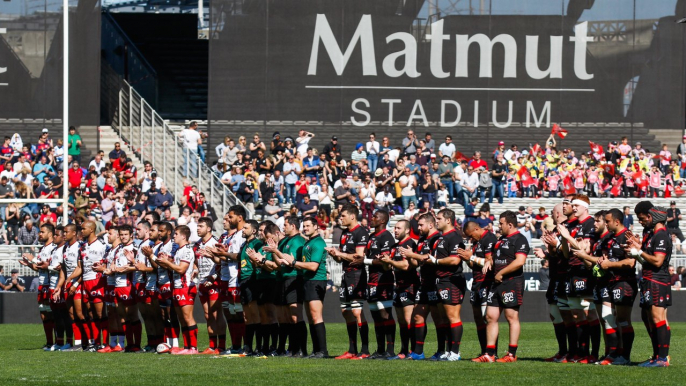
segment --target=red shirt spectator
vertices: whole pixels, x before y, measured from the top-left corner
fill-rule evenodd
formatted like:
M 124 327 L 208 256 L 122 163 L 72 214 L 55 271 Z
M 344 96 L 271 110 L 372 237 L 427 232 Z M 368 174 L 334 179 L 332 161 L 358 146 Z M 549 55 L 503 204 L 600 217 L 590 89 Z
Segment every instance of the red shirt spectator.
M 486 170 L 488 170 L 488 165 L 486 161 L 482 159 L 481 158 L 481 153 L 478 151 L 474 153 L 473 159 L 469 161 L 468 165 L 474 168 L 474 170 L 478 170 L 481 166 L 482 167 Z
M 80 186 L 84 175 L 83 170 L 79 166 L 77 162 L 73 162 L 73 167 L 68 170 L 68 174 L 69 188 L 74 189 Z

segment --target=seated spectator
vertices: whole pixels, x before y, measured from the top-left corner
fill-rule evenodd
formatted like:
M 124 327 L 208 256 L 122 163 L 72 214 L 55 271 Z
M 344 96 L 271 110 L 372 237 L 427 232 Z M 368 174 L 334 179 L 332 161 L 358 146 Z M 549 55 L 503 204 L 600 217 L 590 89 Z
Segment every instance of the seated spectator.
M 167 190 L 166 186 L 162 185 L 160 189 L 159 193 L 155 195 L 155 199 L 154 206 L 158 209 L 163 211 L 171 207 L 174 203 L 174 199 L 170 192 Z
M 681 282 L 679 278 L 679 274 L 676 273 L 675 268 L 675 267 L 671 265 L 668 267 L 668 271 L 670 276 L 670 283 L 673 289 L 677 290 L 681 289 Z
M 308 195 L 303 197 L 303 200 L 297 207 L 301 217 L 313 216 L 317 216 L 318 209 L 317 204 L 312 201 Z
M 19 277 L 19 271 L 16 269 L 12 269 L 10 278 L 6 280 L 4 285 L 0 285 L 0 288 L 5 291 L 12 292 L 24 292 L 25 288 L 25 282 L 23 278 Z

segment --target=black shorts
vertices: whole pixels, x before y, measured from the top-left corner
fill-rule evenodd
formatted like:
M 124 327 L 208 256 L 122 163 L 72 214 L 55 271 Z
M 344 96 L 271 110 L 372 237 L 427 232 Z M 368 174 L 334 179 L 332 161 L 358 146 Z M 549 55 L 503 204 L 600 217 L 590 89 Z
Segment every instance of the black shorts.
M 304 302 L 319 301 L 324 302 L 326 292 L 327 282 L 326 280 L 308 280 L 304 282 Z
M 547 304 L 552 305 L 556 305 L 557 303 L 557 297 L 556 292 L 558 280 L 551 280 L 549 284 L 548 288 L 546 291 L 546 295 Z
M 593 293 L 594 282 L 592 274 L 586 270 L 577 270 L 570 275 L 569 284 L 567 290 L 567 296 L 571 297 L 590 298 Z
M 640 283 L 640 306 L 643 308 L 648 308 L 653 306 L 666 308 L 672 305 L 671 292 L 671 285 L 667 284 L 662 284 L 653 280 L 642 279 Z
M 339 291 L 339 298 L 341 303 L 350 303 L 354 301 L 364 301 L 367 297 L 367 272 L 363 269 L 358 271 L 344 272 L 343 274 Z
M 610 301 L 613 305 L 628 306 L 633 306 L 636 297 L 638 293 L 638 287 L 636 281 L 618 281 L 620 282 L 615 282 L 608 285 L 608 291 L 611 298 Z
M 417 286 L 415 285 L 399 288 L 395 290 L 393 303 L 394 307 L 403 308 L 409 306 L 413 306 L 415 303 L 415 295 Z
M 561 277 L 557 282 L 556 280 L 555 295 L 557 299 L 561 298 L 566 299 L 569 288 L 570 280 L 566 277 Z
M 291 276 L 282 278 L 285 279 L 277 282 L 277 288 L 274 303 L 275 305 L 284 306 L 292 304 L 303 304 L 304 282 L 302 276 Z
M 368 283 L 368 293 L 367 300 L 370 302 L 378 302 L 389 301 L 394 299 L 394 283 L 381 283 L 380 284 L 374 283 Z
M 488 306 L 504 308 L 516 308 L 522 305 L 523 301 L 524 285 L 524 281 L 523 277 L 516 277 L 509 280 L 494 284 L 489 291 L 487 302 Z
M 608 284 L 605 282 L 601 283 L 596 283 L 593 290 L 593 304 L 600 305 L 604 303 L 611 303 L 610 293 L 608 289 Z
M 436 285 L 432 283 L 433 284 L 424 284 L 419 286 L 416 292 L 415 297 L 415 304 L 424 305 L 434 305 L 438 304 L 438 294 Z
M 277 283 L 275 279 L 258 279 L 256 286 L 258 294 L 257 299 L 257 305 L 273 304 L 275 299 L 276 289 Z
M 466 291 L 466 281 L 463 274 L 456 274 L 452 276 L 439 278 L 437 285 L 436 285 L 439 297 L 439 303 L 446 305 L 462 305 Z
M 492 284 L 481 281 L 483 282 L 472 282 L 472 287 L 470 293 L 470 303 L 475 306 L 479 306 L 484 305 L 487 303 L 488 292 L 491 285 Z
M 257 282 L 255 278 L 250 277 L 245 279 L 241 279 L 239 282 L 240 296 L 241 304 L 246 305 L 254 301 L 258 300 Z

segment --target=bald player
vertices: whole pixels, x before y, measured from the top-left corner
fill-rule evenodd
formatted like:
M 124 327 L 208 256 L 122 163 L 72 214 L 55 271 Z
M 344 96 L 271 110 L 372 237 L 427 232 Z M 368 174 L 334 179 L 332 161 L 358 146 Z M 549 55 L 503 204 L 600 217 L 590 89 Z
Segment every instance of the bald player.
M 107 343 L 108 332 L 109 328 L 107 315 L 105 312 L 104 302 L 106 285 L 106 279 L 101 273 L 93 269 L 105 261 L 106 246 L 97 236 L 95 223 L 91 221 L 87 221 L 82 224 L 81 235 L 84 241 L 82 260 L 83 278 L 82 301 L 87 310 L 90 315 L 90 326 L 93 336 L 95 346 L 89 347 L 91 352 L 104 348 Z

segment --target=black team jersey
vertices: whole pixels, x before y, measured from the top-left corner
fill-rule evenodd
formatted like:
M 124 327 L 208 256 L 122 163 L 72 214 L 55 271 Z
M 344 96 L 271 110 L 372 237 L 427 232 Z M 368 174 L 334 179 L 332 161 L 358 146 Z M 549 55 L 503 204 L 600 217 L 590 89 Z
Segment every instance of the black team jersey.
M 424 256 L 432 253 L 436 248 L 440 234 L 437 230 L 427 237 L 422 237 L 418 240 L 416 253 Z M 420 281 L 422 285 L 432 285 L 436 283 L 436 270 L 434 265 L 425 265 L 420 268 Z
M 366 247 L 366 258 L 371 259 L 377 259 L 381 257 L 378 255 L 386 254 L 390 255 L 392 248 L 395 244 L 395 240 L 391 233 L 388 230 L 384 229 L 371 235 Z M 387 284 L 394 284 L 393 271 L 385 270 L 382 265 L 370 265 L 368 283 Z
M 574 238 L 582 238 L 585 240 L 589 240 L 592 246 L 597 240 L 597 236 L 595 229 L 594 219 L 591 215 L 582 220 L 576 220 L 575 225 L 570 229 L 569 227 L 570 235 Z M 583 269 L 586 267 L 583 259 L 576 256 L 570 253 L 569 256 L 569 265 L 571 270 Z
M 416 268 L 411 266 L 406 270 L 395 270 L 395 282 L 398 289 L 406 288 L 419 283 L 419 277 Z M 408 236 L 396 244 L 391 250 L 391 258 L 395 261 L 400 261 L 407 260 L 398 251 L 399 247 L 410 248 L 414 251 L 416 247 L 416 242 L 409 236 Z
M 494 249 L 497 242 L 497 237 L 491 232 L 484 230 L 480 240 L 473 245 L 472 250 L 474 256 L 481 258 L 486 258 L 487 254 L 491 254 L 492 259 Z M 488 274 L 484 275 L 480 267 L 475 267 L 473 270 L 473 281 L 478 283 L 486 280 L 490 281 L 493 270 L 489 270 Z
M 497 274 L 516 260 L 517 256 L 521 255 L 528 256 L 529 251 L 530 249 L 528 241 L 520 232 L 515 232 L 508 236 L 502 236 L 495 246 L 494 269 L 494 273 Z M 504 275 L 502 279 L 504 281 L 519 277 L 523 275 L 523 266 L 515 271 Z
M 369 237 L 369 235 L 366 229 L 358 224 L 354 228 L 346 230 L 341 236 L 340 245 L 340 249 L 343 253 L 350 254 L 354 254 L 357 247 L 366 247 Z M 342 264 L 344 272 L 352 272 L 364 269 L 364 266 L 351 266 L 348 261 L 343 261 Z
M 656 282 L 665 285 L 671 285 L 671 278 L 668 271 L 671 258 L 672 246 L 672 241 L 669 233 L 664 227 L 656 231 L 644 231 L 642 249 L 647 253 L 654 256 L 657 254 L 663 254 L 665 257 L 661 266 L 656 266 L 646 261 L 643 265 L 642 274 L 643 279 Z
M 454 228 L 440 235 L 438 239 L 438 243 L 434 251 L 434 257 L 438 260 L 450 257 L 459 257 L 457 253 L 458 248 L 464 248 L 463 238 Z M 462 274 L 463 270 L 463 264 L 461 259 L 458 265 L 436 265 L 436 275 L 441 278 L 448 277 L 458 274 Z
M 629 230 L 625 228 L 618 233 L 611 236 L 612 237 L 608 244 L 608 259 L 613 262 L 617 262 L 631 258 L 627 255 L 622 246 L 626 243 L 626 232 Z M 611 273 L 610 282 L 629 281 L 636 280 L 635 272 L 634 268 L 626 267 L 628 268 L 614 268 L 609 270 Z

